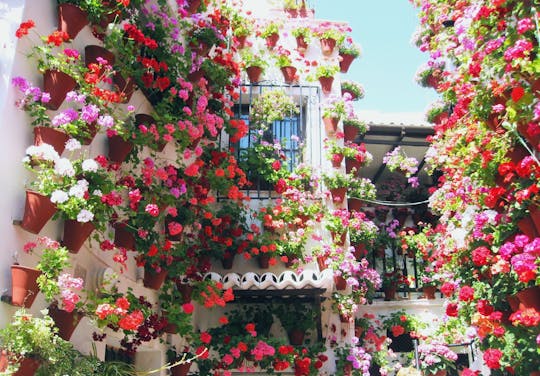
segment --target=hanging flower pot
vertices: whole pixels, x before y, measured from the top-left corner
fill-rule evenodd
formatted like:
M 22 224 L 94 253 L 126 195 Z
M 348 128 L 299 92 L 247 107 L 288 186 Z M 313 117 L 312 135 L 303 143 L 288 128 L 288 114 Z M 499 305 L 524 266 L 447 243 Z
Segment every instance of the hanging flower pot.
M 112 162 L 121 163 L 125 160 L 133 148 L 133 144 L 129 142 L 124 140 L 121 136 L 115 135 L 108 138 L 108 157 Z
M 435 299 L 435 293 L 436 295 L 437 287 L 435 286 L 431 286 L 427 285 L 429 286 L 423 286 L 422 288 L 423 294 L 426 299 L 431 300 Z
M 357 136 L 359 131 L 358 127 L 348 124 L 345 123 L 343 127 L 345 141 L 353 141 L 355 140 Z
M 305 53 L 307 50 L 309 46 L 307 42 L 306 41 L 304 36 L 300 36 L 296 37 L 297 50 L 301 53 Z
M 38 360 L 31 358 L 23 358 L 20 363 L 19 368 L 12 376 L 31 376 L 35 375 L 35 374 L 41 365 L 41 364 Z
M 51 202 L 49 197 L 33 191 L 26 191 L 26 195 L 25 208 L 21 226 L 24 230 L 37 235 L 55 213 L 57 209 L 55 204 Z
M 19 265 L 11 265 L 12 289 L 12 299 L 11 303 L 16 306 L 30 308 L 39 292 L 39 288 L 37 282 L 37 278 L 41 275 L 41 271 L 31 268 Z
M 158 273 L 153 269 L 145 269 L 143 284 L 145 287 L 156 290 L 159 290 L 168 274 L 167 270 L 163 269 Z
M 39 146 L 43 144 L 50 144 L 60 156 L 64 150 L 66 142 L 70 139 L 69 135 L 61 130 L 54 128 L 41 126 L 37 126 L 33 128 L 34 136 L 34 145 Z
M 53 304 L 48 307 L 48 313 L 55 323 L 55 325 L 58 329 L 58 334 L 63 340 L 69 341 L 73 333 L 83 316 L 82 314 L 75 310 L 71 312 L 68 312 L 59 308 L 56 304 Z
M 270 256 L 268 254 L 262 253 L 257 256 L 259 268 L 264 269 L 268 269 L 269 267 Z
M 77 6 L 70 4 L 58 4 L 58 30 L 66 32 L 69 35 L 70 39 L 74 39 L 82 29 L 82 28 L 88 24 L 87 13 Z
M 272 49 L 276 46 L 277 42 L 279 39 L 279 34 L 277 33 L 273 33 L 265 38 L 268 49 Z
M 99 64 L 98 60 L 99 58 L 103 59 L 107 61 L 108 65 L 114 65 L 115 59 L 115 55 L 110 51 L 101 46 L 97 45 L 87 45 L 85 48 L 85 64 L 87 67 L 91 64 Z M 101 67 L 100 71 L 100 75 L 104 73 L 105 69 Z
M 334 282 L 336 290 L 342 291 L 346 289 L 347 285 L 347 283 L 345 279 L 341 275 L 339 276 L 334 276 Z
M 360 199 L 354 198 L 348 198 L 347 202 L 348 204 L 348 210 L 350 211 L 354 211 L 358 212 L 361 211 L 362 206 L 362 202 Z
M 224 269 L 228 270 L 232 269 L 236 253 L 232 252 L 225 252 L 221 260 L 222 266 Z
M 69 252 L 74 254 L 78 253 L 80 249 L 84 243 L 95 229 L 95 226 L 90 222 L 82 223 L 75 220 L 65 220 L 64 225 L 64 229 L 63 236 L 62 245 L 68 248 Z
M 286 67 L 281 67 L 280 69 L 284 78 L 285 83 L 288 84 L 293 84 L 295 80 L 297 69 L 296 67 L 290 66 L 284 66 Z
M 339 168 L 344 158 L 344 155 L 340 153 L 335 153 L 337 154 L 333 154 L 331 160 L 332 166 L 335 168 Z
M 345 195 L 347 191 L 347 188 L 345 187 L 342 187 L 338 188 L 330 189 L 331 194 L 333 202 L 336 203 L 340 203 L 344 201 Z
M 324 116 L 323 121 L 325 128 L 326 133 L 328 136 L 332 136 L 336 133 L 339 121 L 339 118 L 335 117 L 325 117 Z
M 76 81 L 72 77 L 65 73 L 57 70 L 46 70 L 44 74 L 43 85 L 44 91 L 50 93 L 50 101 L 46 104 L 47 108 L 53 110 L 57 110 L 63 102 L 68 92 L 74 90 L 77 85 Z
M 133 251 L 135 250 L 135 238 L 133 234 L 126 229 L 128 223 L 120 222 L 115 222 L 113 226 L 115 230 L 114 242 L 116 247 L 121 247 Z
M 191 366 L 191 362 L 186 363 L 180 364 L 175 366 L 170 369 L 171 373 L 172 376 L 186 376 L 189 372 Z
M 340 69 L 341 73 L 347 73 L 353 61 L 356 57 L 354 55 L 348 54 L 340 54 L 340 63 L 339 61 Z
M 305 331 L 300 329 L 293 329 L 289 331 L 288 332 L 289 343 L 294 346 L 304 345 L 303 344 L 305 335 Z
M 336 44 L 336 40 L 332 38 L 321 38 L 320 41 L 322 53 L 325 56 L 331 56 L 335 48 Z
M 255 66 L 251 66 L 246 68 L 246 72 L 248 76 L 250 83 L 255 84 L 259 82 L 263 71 L 261 67 Z
M 537 311 L 540 311 L 540 286 L 533 286 L 520 291 L 515 295 L 519 301 L 519 309 L 524 310 L 528 308 L 533 308 Z
M 331 93 L 332 89 L 332 85 L 334 80 L 334 77 L 319 77 L 319 80 L 323 94 L 327 95 Z
M 117 89 L 117 90 L 121 95 L 123 99 L 123 103 L 129 102 L 135 90 L 135 84 L 134 80 L 130 77 L 124 78 L 120 72 L 115 72 L 113 76 L 113 82 Z

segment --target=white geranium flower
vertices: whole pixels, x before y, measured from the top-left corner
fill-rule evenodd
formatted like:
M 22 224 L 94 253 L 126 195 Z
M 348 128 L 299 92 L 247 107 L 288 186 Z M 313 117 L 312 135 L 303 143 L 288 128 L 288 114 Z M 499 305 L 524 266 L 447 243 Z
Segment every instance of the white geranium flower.
M 82 170 L 86 172 L 95 172 L 98 170 L 99 166 L 97 162 L 95 160 L 91 159 L 87 159 L 83 161 L 82 166 Z
M 69 198 L 68 194 L 65 192 L 61 190 L 54 190 L 56 191 L 52 192 L 50 200 L 53 203 L 61 203 L 59 204 L 66 202 Z
M 78 213 L 77 217 L 77 221 L 81 223 L 86 223 L 92 221 L 94 217 L 94 214 L 91 212 L 85 209 L 83 209 Z
M 59 159 L 55 161 L 55 173 L 61 176 L 66 176 L 71 177 L 75 175 L 75 170 L 70 160 L 66 158 L 59 158 Z
M 85 192 L 87 191 L 83 186 L 79 185 L 75 185 L 71 187 L 69 191 L 69 195 L 78 198 L 84 198 Z
M 78 140 L 71 138 L 66 142 L 65 147 L 68 151 L 73 151 L 78 150 L 81 148 L 81 144 Z
M 59 159 L 59 155 L 56 151 L 51 145 L 47 144 L 43 144 L 35 147 L 34 145 L 28 147 L 26 150 L 26 154 L 32 158 L 48 161 L 55 161 Z

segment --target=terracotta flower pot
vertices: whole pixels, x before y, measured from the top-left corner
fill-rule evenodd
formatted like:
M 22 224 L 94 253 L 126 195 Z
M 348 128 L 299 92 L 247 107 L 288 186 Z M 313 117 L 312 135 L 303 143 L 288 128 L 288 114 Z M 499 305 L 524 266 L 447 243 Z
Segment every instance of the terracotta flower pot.
M 346 363 L 343 367 L 343 375 L 346 376 L 350 376 L 352 373 L 352 364 L 350 363 Z
M 347 189 L 346 187 L 340 187 L 342 188 L 338 188 L 330 189 L 330 190 L 332 197 L 333 202 L 336 203 L 340 203 L 344 201 L 345 196 Z
M 87 145 L 91 144 L 91 143 L 95 137 L 98 131 L 98 126 L 97 121 L 95 121 L 91 123 L 86 125 L 86 131 L 87 135 L 83 138 L 80 140 L 82 145 Z
M 237 42 L 237 47 L 238 49 L 242 49 L 245 48 L 247 39 L 247 36 L 236 36 L 235 38 Z
M 234 263 L 234 259 L 236 254 L 231 252 L 225 252 L 225 253 L 221 260 L 222 265 L 223 269 L 229 270 L 232 269 Z
M 534 223 L 530 216 L 526 216 L 518 221 L 517 225 L 520 231 L 531 239 L 535 239 L 538 235 L 535 224 Z
M 533 286 L 520 291 L 515 295 L 519 301 L 519 309 L 522 310 L 529 308 L 533 308 L 537 311 L 540 311 L 540 286 Z
M 357 175 L 360 171 L 362 167 L 362 166 L 361 162 L 360 162 L 354 158 L 346 158 L 345 163 L 346 168 L 346 172 L 347 174 L 351 174 L 353 171 L 353 169 L 357 169 L 356 170 Z
M 62 245 L 68 248 L 69 252 L 74 254 L 78 253 L 80 249 L 84 243 L 89 237 L 96 227 L 90 222 L 82 223 L 75 220 L 65 220 L 64 225 L 64 229 L 63 236 Z
M 384 298 L 385 301 L 388 301 L 395 300 L 397 291 L 396 287 L 392 286 L 393 287 L 387 287 L 383 288 Z
M 299 15 L 299 10 L 297 9 L 285 9 L 285 11 L 290 18 L 297 18 Z
M 529 205 L 529 211 L 531 219 L 533 222 L 535 226 L 537 232 L 540 233 L 540 211 L 539 207 L 535 205 L 531 205 L 530 207 Z
M 201 5 L 201 0 L 187 0 L 187 4 L 188 6 L 186 10 L 191 14 L 196 13 L 200 7 Z
M 255 66 L 251 66 L 246 68 L 246 72 L 248 76 L 250 83 L 255 84 L 259 82 L 263 71 L 261 67 Z
M 345 141 L 354 141 L 356 138 L 358 134 L 359 130 L 357 127 L 351 125 L 345 124 L 343 125 L 344 137 Z
M 87 45 L 85 48 L 85 65 L 88 66 L 91 64 L 98 64 L 98 58 L 101 58 L 107 60 L 107 64 L 112 66 L 115 62 L 115 56 L 112 52 L 101 46 L 97 45 Z M 100 74 L 104 74 L 103 73 L 105 69 L 101 67 Z
M 266 38 L 266 44 L 268 48 L 268 49 L 272 49 L 276 46 L 277 42 L 279 39 L 279 34 L 277 33 L 273 33 L 275 34 L 272 34 L 267 37 Z
M 334 276 L 334 282 L 336 290 L 337 290 L 341 291 L 346 289 L 347 285 L 347 283 L 343 276 Z
M 306 52 L 309 46 L 304 37 L 302 36 L 298 36 L 297 38 L 296 36 L 297 49 L 299 52 L 304 53 Z
M 39 146 L 43 144 L 50 144 L 60 156 L 64 150 L 66 142 L 70 139 L 69 135 L 63 131 L 55 128 L 41 126 L 37 126 L 33 128 L 34 138 L 34 145 Z
M 330 117 L 324 117 L 323 120 L 324 125 L 326 133 L 328 136 L 332 136 L 336 133 L 339 121 L 339 118 Z
M 290 84 L 294 83 L 297 70 L 298 69 L 292 66 L 287 66 L 285 67 L 281 67 L 280 69 L 282 73 L 284 80 L 286 84 Z
M 19 369 L 11 376 L 33 376 L 39 368 L 41 364 L 38 360 L 30 358 L 23 358 L 20 364 Z
M 270 256 L 267 254 L 259 254 L 257 258 L 258 262 L 259 268 L 263 269 L 267 269 L 269 268 L 269 264 Z
M 326 270 L 328 267 L 326 263 L 326 262 L 328 258 L 327 256 L 317 256 L 317 263 L 320 271 Z
M 349 94 L 351 98 L 352 101 L 354 101 L 358 100 L 358 97 L 356 93 L 350 90 L 341 88 L 341 93 L 343 97 L 345 94 Z
M 334 80 L 334 77 L 320 77 L 319 80 L 323 94 L 327 95 L 331 93 L 332 89 L 332 85 Z
M 129 102 L 135 90 L 135 84 L 134 80 L 130 77 L 124 78 L 120 72 L 116 72 L 113 76 L 113 82 L 116 87 L 118 92 L 123 96 L 123 103 Z
M 289 331 L 288 330 L 288 335 L 289 341 L 291 345 L 298 346 L 303 344 L 305 335 L 305 331 L 304 331 L 300 329 L 293 329 Z
M 66 32 L 69 35 L 70 39 L 74 39 L 82 29 L 82 28 L 88 24 L 87 13 L 77 6 L 70 4 L 58 4 L 58 30 Z
M 331 235 L 333 240 L 336 245 L 342 246 L 345 244 L 347 232 L 346 231 L 340 234 L 339 233 L 331 232 Z
M 189 372 L 191 366 L 191 362 L 188 363 L 180 364 L 170 369 L 171 373 L 172 376 L 186 376 Z
M 425 375 L 427 376 L 445 376 L 447 375 L 447 371 L 445 370 L 439 370 L 433 373 L 430 372 Z
M 58 334 L 63 340 L 69 341 L 72 335 L 83 316 L 82 314 L 76 311 L 68 312 L 64 310 L 57 308 L 59 307 L 55 304 L 49 306 L 48 310 L 49 312 L 49 316 L 55 321 L 55 325 L 58 329 Z
M 344 155 L 342 154 L 333 154 L 332 157 L 331 161 L 332 167 L 337 168 L 339 168 L 341 165 L 344 158 Z
M 199 82 L 201 78 L 205 77 L 204 76 L 204 72 L 202 70 L 198 70 L 188 74 L 187 77 L 190 82 L 195 84 Z
M 332 38 L 321 38 L 320 41 L 322 53 L 325 56 L 331 56 L 334 51 L 336 44 L 336 40 Z
M 343 323 L 351 323 L 353 320 L 352 316 L 345 314 L 341 314 L 339 315 L 340 319 L 340 322 Z
M 350 67 L 350 66 L 355 58 L 355 56 L 348 54 L 340 54 L 341 59 L 339 63 L 341 73 L 347 73 Z
M 424 297 L 429 300 L 435 299 L 435 295 L 437 291 L 437 287 L 435 286 L 423 286 L 422 289 Z
M 362 202 L 360 199 L 354 198 L 348 198 L 347 202 L 348 204 L 348 210 L 351 211 L 357 211 L 357 212 L 361 211 L 362 206 Z
M 126 231 L 127 224 L 122 222 L 117 222 L 113 224 L 115 232 L 114 242 L 117 247 L 122 247 L 128 250 L 135 251 L 135 238 L 133 234 L 127 230 Z
M 46 70 L 43 79 L 43 83 L 44 91 L 50 93 L 50 101 L 46 104 L 47 108 L 54 110 L 58 109 L 65 99 L 67 93 L 75 89 L 77 85 L 76 81 L 72 77 L 65 73 L 60 71 L 54 70 Z
M 125 160 L 133 148 L 133 144 L 125 140 L 121 137 L 117 135 L 108 138 L 108 157 L 112 162 L 121 163 Z
M 182 296 L 182 304 L 188 303 L 192 300 L 193 286 L 187 283 L 182 283 L 176 282 L 176 286 L 178 290 Z
M 11 265 L 12 287 L 12 304 L 21 307 L 30 308 L 39 292 L 39 288 L 37 282 L 37 278 L 42 274 L 39 270 L 19 265 Z
M 363 243 L 355 243 L 354 245 L 353 243 L 354 250 L 354 254 L 357 261 L 358 261 L 367 256 L 367 249 L 365 244 Z
M 25 208 L 21 226 L 25 230 L 34 234 L 38 234 L 55 213 L 57 209 L 55 204 L 51 202 L 49 197 L 33 191 L 26 191 L 26 195 Z
M 162 285 L 163 284 L 168 273 L 167 270 L 163 269 L 158 273 L 156 272 L 152 269 L 151 270 L 145 269 L 144 277 L 143 281 L 143 285 L 148 288 L 156 290 L 159 290 Z

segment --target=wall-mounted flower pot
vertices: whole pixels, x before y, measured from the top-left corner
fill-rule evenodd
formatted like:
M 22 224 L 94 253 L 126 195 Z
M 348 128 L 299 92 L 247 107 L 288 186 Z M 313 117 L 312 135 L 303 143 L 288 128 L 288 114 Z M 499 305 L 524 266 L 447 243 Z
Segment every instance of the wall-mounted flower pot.
M 337 168 L 339 168 L 341 165 L 344 158 L 344 155 L 340 153 L 335 153 L 337 154 L 333 154 L 331 160 L 332 167 Z
M 353 172 L 353 169 L 356 169 L 356 174 L 358 174 L 359 173 L 362 166 L 362 163 L 357 160 L 354 158 L 347 158 L 345 159 L 346 173 L 349 174 Z
M 293 329 L 287 332 L 290 344 L 296 346 L 303 345 L 304 341 L 305 333 L 305 331 L 300 329 Z
M 23 358 L 20 363 L 19 369 L 11 376 L 31 376 L 35 375 L 35 374 L 41 365 L 41 364 L 38 360 L 30 358 Z
M 66 32 L 69 35 L 70 39 L 74 39 L 82 29 L 82 28 L 88 24 L 87 13 L 77 6 L 70 4 L 58 4 L 58 30 Z
M 12 287 L 12 299 L 11 303 L 16 306 L 30 308 L 39 292 L 39 288 L 37 282 L 37 278 L 42 274 L 39 270 L 19 265 L 11 265 Z
M 297 69 L 296 67 L 291 66 L 287 66 L 285 67 L 281 67 L 280 69 L 282 73 L 284 80 L 286 84 L 293 84 L 295 80 Z
M 353 321 L 353 317 L 349 314 L 339 314 L 340 322 L 346 324 L 351 323 Z
M 121 136 L 115 135 L 108 138 L 108 157 L 112 162 L 121 163 L 125 160 L 133 148 L 133 144 L 128 141 L 125 141 Z
M 57 209 L 55 204 L 51 202 L 49 197 L 33 191 L 26 191 L 25 209 L 21 225 L 23 229 L 34 234 L 38 234 L 55 213 Z
M 225 252 L 221 260 L 222 265 L 223 269 L 229 270 L 232 269 L 234 262 L 234 260 L 236 253 L 230 252 Z
M 336 133 L 339 121 L 339 118 L 335 117 L 323 117 L 323 122 L 325 129 L 325 131 L 328 136 L 332 136 Z
M 117 88 L 118 92 L 122 94 L 124 99 L 123 104 L 129 102 L 135 90 L 135 83 L 132 77 L 124 78 L 120 72 L 116 72 L 113 76 L 113 82 Z
M 309 46 L 305 39 L 305 37 L 301 36 L 297 36 L 299 37 L 296 37 L 297 50 L 301 53 L 305 53 L 307 50 Z
M 354 101 L 358 100 L 358 97 L 356 93 L 348 89 L 343 89 L 342 87 L 341 92 L 342 96 L 346 95 L 344 94 L 349 94 L 351 98 L 352 101 Z
M 278 40 L 279 40 L 279 35 L 278 33 L 274 33 L 265 38 L 267 48 L 269 49 L 273 49 L 276 45 Z
M 341 73 L 347 73 L 350 67 L 350 66 L 355 58 L 355 56 L 354 55 L 346 54 L 340 54 L 340 63 L 339 61 L 340 69 Z
M 187 75 L 188 80 L 192 83 L 196 84 L 197 83 L 201 80 L 200 79 L 204 77 L 204 73 L 203 71 L 199 69 L 199 70 L 192 72 Z
M 156 290 L 159 290 L 166 278 L 168 273 L 167 270 L 163 269 L 158 273 L 152 269 L 145 269 L 143 283 L 145 287 Z
M 246 68 L 246 72 L 250 83 L 255 84 L 261 81 L 260 80 L 260 79 L 263 72 L 262 68 L 257 66 L 251 66 Z
M 193 286 L 188 283 L 176 282 L 176 286 L 182 297 L 182 304 L 184 304 L 189 303 L 192 299 Z
M 107 61 L 107 64 L 112 66 L 115 62 L 115 55 L 110 51 L 101 46 L 97 45 L 87 45 L 85 48 L 85 65 L 88 66 L 91 64 L 99 64 L 98 59 L 99 57 Z M 100 68 L 100 74 L 104 74 L 104 68 Z
M 332 38 L 321 38 L 320 41 L 322 54 L 325 56 L 331 56 L 334 51 L 336 44 L 336 40 Z
M 343 276 L 334 276 L 334 283 L 336 290 L 342 291 L 346 289 L 347 287 L 347 283 Z
M 186 376 L 189 372 L 191 366 L 191 362 L 187 362 L 189 363 L 178 364 L 180 365 L 175 366 L 170 369 L 171 373 L 172 376 Z
M 327 95 L 331 93 L 332 89 L 332 85 L 334 81 L 334 77 L 320 77 L 319 80 L 323 94 Z
M 201 5 L 201 0 L 187 0 L 186 2 L 188 6 L 186 10 L 191 14 L 196 13 L 199 9 Z
M 86 131 L 87 135 L 81 140 L 81 144 L 83 145 L 87 145 L 91 144 L 96 135 L 98 131 L 99 125 L 98 127 L 97 121 L 95 121 L 91 123 L 86 125 Z
M 237 43 L 237 47 L 238 49 L 242 49 L 246 47 L 247 37 L 248 36 L 245 35 L 241 36 L 236 36 L 235 38 Z
M 330 189 L 331 194 L 333 202 L 336 203 L 342 203 L 344 200 L 347 189 L 346 187 L 342 187 L 338 188 Z
M 359 261 L 367 256 L 367 249 L 365 244 L 360 242 L 358 243 L 352 244 L 352 245 L 354 248 L 354 254 L 357 261 Z
M 82 223 L 75 220 L 65 220 L 64 224 L 64 228 L 62 244 L 64 246 L 68 249 L 70 253 L 78 253 L 80 249 L 84 243 L 89 237 L 96 227 L 90 222 Z
M 264 269 L 268 269 L 269 267 L 270 256 L 267 254 L 259 254 L 257 258 L 258 262 L 259 268 Z
M 44 74 L 43 83 L 44 91 L 50 93 L 50 101 L 46 104 L 47 108 L 54 110 L 58 109 L 65 99 L 67 93 L 75 89 L 77 85 L 76 81 L 72 77 L 65 73 L 60 71 L 54 70 L 46 70 Z
M 61 130 L 54 128 L 41 126 L 37 126 L 33 128 L 34 138 L 34 145 L 39 146 L 43 144 L 50 144 L 60 156 L 64 150 L 66 142 L 70 139 L 69 135 Z
M 298 9 L 288 8 L 284 10 L 287 13 L 288 17 L 293 18 L 297 18 L 299 15 L 299 11 Z
M 348 210 L 350 211 L 354 211 L 358 212 L 361 211 L 362 206 L 362 202 L 360 199 L 354 198 L 348 198 L 347 202 L 348 204 Z
M 334 243 L 339 246 L 343 246 L 345 244 L 347 232 L 346 231 L 342 233 L 331 232 L 331 235 Z
M 387 337 L 393 340 L 389 347 L 396 352 L 410 352 L 414 350 L 413 340 L 410 333 L 405 333 L 398 336 L 393 336 L 391 330 L 387 330 Z
M 113 228 L 115 229 L 115 233 L 114 242 L 117 247 L 121 247 L 133 251 L 135 250 L 135 237 L 131 232 L 126 229 L 127 224 L 123 222 L 117 222 L 113 224 Z
M 540 312 L 540 286 L 533 286 L 520 291 L 515 295 L 519 301 L 519 310 L 524 310 L 530 308 L 536 309 L 535 310 Z
M 518 227 L 521 232 L 526 235 L 531 239 L 537 238 L 538 234 L 536 228 L 533 221 L 530 216 L 526 216 L 519 220 L 517 224 Z
M 56 304 L 51 304 L 48 308 L 49 315 L 55 323 L 55 325 L 58 329 L 58 334 L 63 340 L 69 341 L 72 335 L 83 316 L 82 314 L 75 310 L 71 312 L 68 312 L 59 308 Z
M 359 128 L 349 124 L 344 124 L 343 126 L 344 136 L 344 140 L 347 141 L 351 141 L 351 142 L 355 140 L 359 132 Z
M 423 294 L 425 298 L 431 300 L 435 299 L 435 295 L 437 291 L 437 287 L 435 286 L 423 286 L 422 288 Z

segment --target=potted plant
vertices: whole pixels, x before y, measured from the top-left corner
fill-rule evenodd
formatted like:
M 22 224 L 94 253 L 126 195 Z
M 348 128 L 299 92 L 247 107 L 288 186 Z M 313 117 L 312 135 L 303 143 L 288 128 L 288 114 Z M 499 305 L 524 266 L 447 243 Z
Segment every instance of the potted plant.
M 295 0 L 283 0 L 283 7 L 285 12 L 287 12 L 290 17 L 294 18 L 298 17 L 299 13 L 298 12 L 300 8 L 300 4 Z
M 349 175 L 338 172 L 334 172 L 330 174 L 323 173 L 322 177 L 325 185 L 327 189 L 331 192 L 333 202 L 343 202 L 348 187 L 351 179 Z
M 282 26 L 280 22 L 268 22 L 262 29 L 260 32 L 260 36 L 265 39 L 266 39 L 266 44 L 269 50 L 273 49 L 276 45 L 279 38 L 279 30 L 281 26 Z
M 382 288 L 385 294 L 385 300 L 394 300 L 396 292 L 399 288 L 404 286 L 408 286 L 406 283 L 406 279 L 403 275 L 401 271 L 397 269 L 392 270 L 384 272 L 382 276 Z
M 251 83 L 255 84 L 259 82 L 261 76 L 265 69 L 268 65 L 267 59 L 264 55 L 260 55 L 256 54 L 249 50 L 241 50 L 241 57 L 244 64 L 244 68 L 246 72 Z
M 348 230 L 350 213 L 347 209 L 335 209 L 337 210 L 328 211 L 325 215 L 323 219 L 323 223 L 325 227 L 331 234 L 334 241 L 337 245 L 343 246 L 345 242 L 345 238 Z
M 336 370 L 335 375 L 340 376 L 348 376 L 365 374 L 364 370 L 368 368 L 371 362 L 371 356 L 363 346 L 354 344 L 344 343 L 334 348 L 334 352 L 336 356 Z
M 367 151 L 364 143 L 356 143 L 349 141 L 345 141 L 345 146 L 344 153 L 346 160 L 346 172 L 355 175 L 359 173 L 361 168 L 372 162 L 373 156 Z
M 332 90 L 332 86 L 334 79 L 335 74 L 339 72 L 339 67 L 336 65 L 324 64 L 318 66 L 315 71 L 315 78 L 319 80 L 323 94 L 330 94 Z
M 343 39 L 342 43 L 339 44 L 339 48 L 340 64 L 341 73 L 347 73 L 351 64 L 353 60 L 360 56 L 361 50 L 359 46 L 353 42 L 352 37 L 348 37 Z
M 424 87 L 430 87 L 436 89 L 443 77 L 442 76 L 445 66 L 445 61 L 438 60 L 429 64 L 422 65 L 417 71 L 415 77 L 416 82 L 420 85 Z
M 413 351 L 414 348 L 412 340 L 418 336 L 418 331 L 426 325 L 414 315 L 410 314 L 403 310 L 400 310 L 393 312 L 389 315 L 383 317 L 383 326 L 387 331 L 387 335 L 392 341 L 390 347 L 393 351 L 400 352 L 406 352 Z
M 286 94 L 284 90 L 267 90 L 253 100 L 250 113 L 250 122 L 256 125 L 258 129 L 267 130 L 273 122 L 288 118 L 298 114 L 299 110 L 297 105 L 292 97 Z
M 331 95 L 325 99 L 321 105 L 322 111 L 322 116 L 325 127 L 326 133 L 330 136 L 335 135 L 339 121 L 346 117 L 349 112 L 352 112 L 351 101 L 346 101 L 341 98 Z
M 391 172 L 398 171 L 403 174 L 407 178 L 411 178 L 418 170 L 418 160 L 413 157 L 407 157 L 407 156 L 402 148 L 398 146 L 384 156 L 383 161 Z
M 426 112 L 426 120 L 433 124 L 439 124 L 445 121 L 449 117 L 448 104 L 440 100 L 437 100 L 430 104 Z
M 320 41 L 321 45 L 321 49 L 324 56 L 331 56 L 337 44 L 340 44 L 344 37 L 342 31 L 332 26 L 321 26 L 316 33 Z
M 345 141 L 354 141 L 358 134 L 362 135 L 369 129 L 368 125 L 363 121 L 359 119 L 354 115 L 349 115 L 343 119 L 343 125 L 344 135 Z
M 289 337 L 289 341 L 291 345 L 302 345 L 307 331 L 314 329 L 317 317 L 316 315 L 316 311 L 306 303 L 291 302 L 286 304 L 276 304 L 272 306 L 272 311 L 279 319 L 284 329 L 287 333 Z
M 357 211 L 352 211 L 349 223 L 349 230 L 350 242 L 355 248 L 355 255 L 358 259 L 367 256 L 367 246 L 372 246 L 374 241 L 378 235 L 378 227 L 372 221 L 368 219 L 364 212 Z
M 307 51 L 312 35 L 312 31 L 310 27 L 308 26 L 300 26 L 295 28 L 291 32 L 294 37 L 295 37 L 297 45 L 297 49 L 300 53 L 304 53 Z
M 453 351 L 444 343 L 433 340 L 428 342 L 422 343 L 418 347 L 418 360 L 420 368 L 426 376 L 443 376 L 447 375 L 447 371 L 456 370 L 456 362 L 458 358 L 457 354 Z
M 238 48 L 243 49 L 246 44 L 247 37 L 252 34 L 253 30 L 253 26 L 250 20 L 239 13 L 235 12 L 231 19 L 231 26 L 233 31 L 233 35 L 235 36 L 238 43 Z
M 343 95 L 347 94 L 351 96 L 351 100 L 355 101 L 364 98 L 365 92 L 363 86 L 358 83 L 353 81 L 347 80 L 342 80 L 341 83 L 341 91 L 342 95 Z
M 290 84 L 294 83 L 297 79 L 297 68 L 293 64 L 290 51 L 286 49 L 281 46 L 279 47 L 273 56 L 276 62 L 276 66 L 280 69 L 284 77 L 285 83 Z
M 356 177 L 348 179 L 349 181 L 347 193 L 349 197 L 355 198 L 363 200 L 375 200 L 376 196 L 377 189 L 371 180 L 367 178 L 361 178 Z

